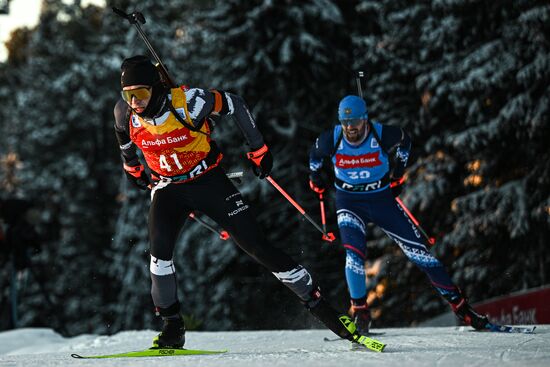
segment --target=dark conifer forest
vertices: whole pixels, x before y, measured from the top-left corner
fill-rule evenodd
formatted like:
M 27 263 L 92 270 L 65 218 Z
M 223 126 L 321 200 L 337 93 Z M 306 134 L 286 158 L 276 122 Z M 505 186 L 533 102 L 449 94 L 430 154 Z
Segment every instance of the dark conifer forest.
M 16 264 L 13 248 L 0 251 L 1 320 L 9 320 L 13 286 L 17 287 L 18 326 L 48 326 L 66 335 L 158 328 L 150 293 L 147 215 L 150 196 L 126 182 L 114 133 L 113 108 L 120 95 L 120 64 L 125 57 L 149 52 L 133 27 L 113 14 L 111 6 L 143 13 L 147 21 L 142 27 L 176 81 L 192 87 L 216 88 L 238 94 L 246 100 L 275 159 L 272 177 L 294 197 L 315 220 L 320 221 L 319 201 L 308 185 L 308 151 L 319 134 L 337 124 L 337 104 L 345 95 L 357 93 L 355 78 L 359 70 L 365 71 L 364 95 L 371 119 L 404 128 L 413 140 L 402 199 L 437 243 L 432 250 L 472 302 L 550 283 L 550 3 L 540 0 L 300 0 L 210 0 L 106 1 L 106 8 L 58 0 L 44 0 L 38 26 L 15 30 L 7 44 L 9 55 L 0 67 L 0 200 L 26 202 L 26 229 L 19 245 L 26 262 Z M 200 330 L 241 330 L 320 327 L 288 289 L 229 240 L 225 241 L 192 220 L 187 222 L 180 236 L 174 256 L 181 300 L 188 328 Z M 217 123 L 213 136 L 225 154 L 223 166 L 228 172 L 245 171 L 237 186 L 250 203 L 270 243 L 286 252 L 313 272 L 330 302 L 342 310 L 350 307 L 344 273 L 345 253 L 338 240 L 331 244 L 267 182 L 254 177 L 245 154 L 250 149 L 234 120 L 225 117 Z M 432 288 L 426 277 L 379 228 L 368 226 L 367 243 L 369 301 L 378 327 L 414 325 L 448 310 L 448 306 Z M 333 188 L 326 197 L 328 229 L 337 233 Z

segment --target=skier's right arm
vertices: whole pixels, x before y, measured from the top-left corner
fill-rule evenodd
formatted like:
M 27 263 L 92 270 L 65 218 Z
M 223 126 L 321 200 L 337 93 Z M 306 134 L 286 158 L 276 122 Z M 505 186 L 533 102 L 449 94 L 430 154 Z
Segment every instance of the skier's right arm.
M 121 99 L 117 103 L 114 108 L 115 126 L 114 124 L 115 134 L 120 147 L 124 171 L 129 181 L 139 188 L 143 190 L 147 189 L 151 183 L 145 171 L 145 167 L 139 160 L 137 153 L 137 149 L 135 145 L 131 140 L 129 134 L 129 123 L 128 104 Z
M 322 193 L 326 187 L 321 175 L 321 170 L 325 159 L 330 158 L 334 149 L 333 134 L 333 129 L 322 133 L 316 140 L 310 150 L 309 159 L 309 185 L 312 190 L 318 193 Z

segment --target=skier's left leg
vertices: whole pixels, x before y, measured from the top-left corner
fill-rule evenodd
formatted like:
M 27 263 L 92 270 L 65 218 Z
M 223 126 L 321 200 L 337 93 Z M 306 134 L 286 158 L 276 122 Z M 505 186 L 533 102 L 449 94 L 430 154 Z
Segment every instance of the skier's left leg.
M 170 347 L 181 348 L 185 342 L 185 327 L 178 298 L 176 272 L 173 260 L 174 247 L 179 233 L 185 221 L 190 209 L 185 199 L 185 187 L 172 184 L 156 186 L 152 194 L 152 200 L 149 212 L 150 262 L 151 294 L 157 314 L 162 317 L 163 323 L 162 331 L 153 341 L 153 347 L 162 348 Z
M 237 245 L 256 261 L 265 267 L 271 272 L 288 288 L 298 296 L 307 309 L 336 334 L 352 341 L 360 337 L 355 333 L 355 326 L 348 317 L 339 313 L 330 306 L 324 299 L 319 288 L 309 272 L 285 253 L 269 244 L 260 229 L 249 205 L 239 192 L 229 180 L 221 169 L 214 169 L 209 176 L 204 178 L 203 182 L 208 179 L 208 193 L 197 192 L 195 196 L 201 198 L 200 203 L 197 203 L 196 209 L 207 215 L 230 233 Z
M 409 260 L 419 267 L 428 277 L 432 285 L 441 296 L 446 299 L 457 316 L 467 324 L 477 329 L 484 329 L 488 321 L 487 317 L 480 315 L 474 311 L 458 288 L 451 279 L 441 262 L 431 254 L 424 239 L 415 225 L 392 195 L 389 189 L 372 196 L 380 209 L 373 211 L 372 221 L 378 225 L 397 243 Z
M 345 269 L 344 270 L 349 293 L 351 306 L 350 313 L 358 329 L 361 334 L 368 334 L 371 321 L 370 311 L 367 304 L 367 294 L 365 264 L 366 242 L 366 228 L 365 217 L 347 208 L 346 201 L 354 199 L 348 195 L 341 194 L 337 196 L 337 219 L 342 246 L 346 249 Z

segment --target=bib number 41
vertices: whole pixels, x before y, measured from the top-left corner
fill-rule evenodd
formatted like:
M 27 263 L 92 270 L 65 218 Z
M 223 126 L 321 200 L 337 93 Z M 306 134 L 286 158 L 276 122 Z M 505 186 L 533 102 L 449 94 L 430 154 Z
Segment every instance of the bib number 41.
M 170 164 L 169 164 L 165 155 L 160 155 L 159 160 L 159 166 L 164 170 L 170 172 L 172 171 L 172 168 Z M 177 154 L 173 153 L 168 157 L 171 157 L 173 162 L 179 170 L 183 169 L 183 167 L 179 161 Z
M 208 166 L 206 162 L 202 159 L 188 174 L 190 178 L 194 177 L 202 173 L 207 170 Z M 171 172 L 173 167 L 167 162 L 169 161 L 165 155 L 159 155 L 159 167 L 168 172 Z M 177 154 L 173 153 L 167 157 L 171 159 L 172 164 L 176 166 L 178 170 L 182 170 L 184 168 L 179 161 Z

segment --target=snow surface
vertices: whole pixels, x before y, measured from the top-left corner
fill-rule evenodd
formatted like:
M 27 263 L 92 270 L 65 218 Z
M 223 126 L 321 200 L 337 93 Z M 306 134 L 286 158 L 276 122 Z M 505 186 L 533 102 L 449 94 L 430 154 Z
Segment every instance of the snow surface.
M 550 366 L 550 325 L 537 326 L 535 334 L 509 334 L 472 332 L 470 328 L 460 327 L 429 327 L 378 329 L 373 331 L 385 333 L 374 337 L 388 344 L 384 353 L 351 350 L 349 341 L 324 342 L 324 337 L 334 338 L 334 333 L 324 330 L 213 332 L 188 332 L 186 347 L 193 349 L 228 349 L 229 352 L 221 355 L 82 360 L 72 358 L 69 354 L 74 353 L 84 355 L 109 354 L 148 348 L 156 331 L 125 331 L 111 336 L 85 335 L 69 338 L 64 338 L 50 329 L 41 328 L 12 330 L 0 333 L 0 367 L 13 366 L 109 366 L 155 367 L 188 366 L 198 367 L 265 366 L 319 367 L 326 366 L 350 367 L 357 366 L 398 366 L 402 367 L 425 366 Z

